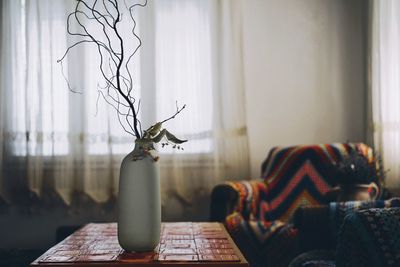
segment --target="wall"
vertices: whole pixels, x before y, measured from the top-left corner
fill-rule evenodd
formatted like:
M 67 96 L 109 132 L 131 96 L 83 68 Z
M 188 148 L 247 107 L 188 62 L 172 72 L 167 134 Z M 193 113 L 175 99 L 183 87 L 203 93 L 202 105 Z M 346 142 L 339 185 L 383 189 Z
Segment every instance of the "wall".
M 252 177 L 260 177 L 260 164 L 273 146 L 280 145 L 356 141 L 365 141 L 366 99 L 365 48 L 366 32 L 366 1 L 358 0 L 337 0 L 333 1 L 315 0 L 253 0 L 244 2 L 244 31 L 244 53 L 247 114 Z

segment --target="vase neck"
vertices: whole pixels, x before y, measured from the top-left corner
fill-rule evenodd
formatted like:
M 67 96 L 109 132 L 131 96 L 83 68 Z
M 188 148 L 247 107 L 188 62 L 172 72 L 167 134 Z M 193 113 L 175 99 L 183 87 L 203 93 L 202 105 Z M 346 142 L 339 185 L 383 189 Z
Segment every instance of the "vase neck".
M 158 156 L 157 152 L 154 147 L 154 142 L 146 140 L 141 139 L 137 139 L 135 142 L 135 146 L 134 150 L 130 153 L 132 155 L 133 159 L 134 160 L 138 160 L 143 159 L 147 157 L 151 157 L 154 161 L 158 161 Z
M 140 139 L 137 139 L 135 142 L 135 146 L 133 151 L 135 152 L 135 151 L 139 152 L 140 151 L 145 151 L 154 150 L 154 143 L 151 141 L 144 140 Z

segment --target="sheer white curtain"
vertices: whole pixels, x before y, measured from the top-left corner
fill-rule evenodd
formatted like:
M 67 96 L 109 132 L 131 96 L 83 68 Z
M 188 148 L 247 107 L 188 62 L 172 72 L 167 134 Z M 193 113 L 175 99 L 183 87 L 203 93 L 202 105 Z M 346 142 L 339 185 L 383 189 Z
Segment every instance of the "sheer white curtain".
M 67 204 L 87 200 L 103 203 L 116 198 L 120 159 L 133 148 L 133 140 L 120 127 L 114 110 L 101 100 L 96 106 L 97 85 L 102 82 L 98 72 L 98 60 L 95 47 L 85 46 L 74 49 L 63 66 L 64 77 L 57 61 L 74 40 L 66 34 L 66 16 L 74 7 L 74 0 L 6 0 L 2 2 L 1 65 L 1 112 L 2 176 L 1 180 L 2 196 L 8 201 L 19 199 L 25 194 L 38 201 L 54 201 L 54 197 Z M 141 118 L 144 128 L 174 113 L 176 101 L 179 105 L 187 104 L 187 108 L 173 120 L 164 126 L 180 137 L 189 139 L 182 151 L 159 147 L 163 196 L 165 212 L 177 216 L 194 214 L 198 203 L 207 199 L 213 185 L 227 178 L 244 179 L 248 174 L 248 154 L 245 118 L 242 62 L 240 1 L 223 1 L 171 0 L 167 1 L 149 1 L 147 8 L 135 10 L 139 23 L 138 31 L 144 43 L 140 52 L 134 59 L 134 79 L 137 97 L 141 98 Z M 76 94 L 69 92 L 65 78 L 69 80 L 71 88 L 82 93 Z
M 247 178 L 249 174 L 249 166 L 244 101 L 244 89 L 242 55 L 241 14 L 241 1 L 201 1 L 193 0 L 185 1 L 173 0 L 171 1 L 154 1 L 155 15 L 155 36 L 156 104 L 158 117 L 173 112 L 174 108 L 172 104 L 176 99 L 187 104 L 188 108 L 180 117 L 170 122 L 167 126 L 173 128 L 177 134 L 190 140 L 185 147 L 185 153 L 161 150 L 162 183 L 165 213 L 171 214 L 171 218 L 180 218 L 184 215 L 190 218 L 199 213 L 198 208 L 207 209 L 210 191 L 215 184 L 227 179 L 240 179 Z M 176 208 L 177 201 L 180 208 Z
M 372 107 L 373 139 L 376 148 L 381 154 L 385 168 L 390 170 L 387 174 L 386 187 L 400 189 L 400 81 L 400 1 L 394 0 L 389 0 L 375 1 L 371 0 L 370 3 L 370 60 L 370 92 Z
M 73 55 L 63 67 L 64 77 L 57 61 L 72 42 L 66 35 L 66 14 L 73 9 L 74 1 L 23 0 L 19 1 L 2 1 L 2 17 L 1 54 L 3 55 L 1 65 L 1 111 L 4 122 L 1 129 L 3 140 L 3 168 L 2 173 L 3 195 L 11 203 L 13 198 L 18 201 L 29 196 L 26 201 L 32 202 L 36 200 L 53 202 L 56 196 L 62 203 L 71 204 L 74 195 L 78 201 L 83 195 L 97 202 L 107 202 L 116 191 L 117 165 L 121 155 L 112 152 L 117 151 L 119 142 L 133 142 L 121 135 L 113 113 L 105 104 L 100 104 L 99 111 L 96 117 L 96 90 L 98 74 L 94 70 L 97 63 L 93 47 L 86 47 L 80 50 L 75 50 Z M 69 91 L 65 78 L 72 81 L 71 86 L 83 94 L 74 94 Z

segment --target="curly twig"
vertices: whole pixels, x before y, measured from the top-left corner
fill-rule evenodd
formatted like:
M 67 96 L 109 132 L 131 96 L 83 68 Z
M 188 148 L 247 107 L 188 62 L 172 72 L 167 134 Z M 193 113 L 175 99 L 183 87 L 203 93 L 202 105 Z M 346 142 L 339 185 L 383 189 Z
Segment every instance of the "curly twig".
M 96 44 L 100 62 L 98 67 L 101 74 L 106 83 L 104 87 L 98 86 L 98 96 L 96 102 L 96 111 L 100 95 L 110 105 L 116 110 L 118 119 L 121 125 L 126 132 L 138 138 L 142 137 L 141 121 L 137 118 L 140 107 L 140 100 L 136 110 L 135 105 L 136 99 L 132 96 L 133 84 L 132 75 L 129 66 L 131 60 L 143 43 L 135 31 L 137 24 L 133 16 L 133 9 L 138 6 L 143 7 L 147 5 L 147 0 L 143 3 L 136 3 L 128 6 L 124 0 L 125 6 L 129 13 L 129 17 L 133 23 L 132 34 L 139 42 L 133 51 L 126 55 L 124 40 L 121 35 L 118 25 L 124 18 L 117 0 L 94 0 L 93 4 L 89 5 L 86 0 L 77 0 L 74 11 L 69 14 L 67 18 L 67 30 L 68 34 L 83 39 L 77 41 L 67 48 L 65 52 L 58 61 L 62 67 L 62 62 L 72 49 L 83 44 Z M 101 27 L 101 34 L 103 38 L 99 38 L 90 28 L 85 25 L 85 20 L 96 23 Z M 76 23 L 79 28 L 78 32 L 73 32 L 70 27 L 72 20 Z M 119 116 L 124 116 L 126 124 L 130 127 L 125 127 Z M 63 73 L 69 89 L 73 92 L 77 92 L 71 88 L 67 79 Z M 115 46 L 112 40 L 117 40 L 119 44 L 118 50 Z M 128 112 L 121 112 L 124 108 Z M 123 71 L 127 76 L 123 76 Z M 111 75 L 107 74 L 111 71 Z M 107 41 L 101 41 L 102 39 Z

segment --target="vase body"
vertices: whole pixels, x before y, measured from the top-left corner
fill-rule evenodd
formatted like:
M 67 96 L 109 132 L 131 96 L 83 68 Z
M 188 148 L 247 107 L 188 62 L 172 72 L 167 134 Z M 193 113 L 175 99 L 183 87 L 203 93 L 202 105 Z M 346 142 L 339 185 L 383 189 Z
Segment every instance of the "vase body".
M 130 252 L 137 251 L 135 252 L 152 251 L 158 244 L 160 239 L 161 223 L 161 206 L 159 169 L 158 164 L 151 156 L 143 156 L 140 144 L 136 143 L 134 150 L 123 159 L 120 170 L 119 190 L 118 201 L 118 240 L 121 247 L 125 250 Z M 137 159 L 138 154 L 141 158 Z

